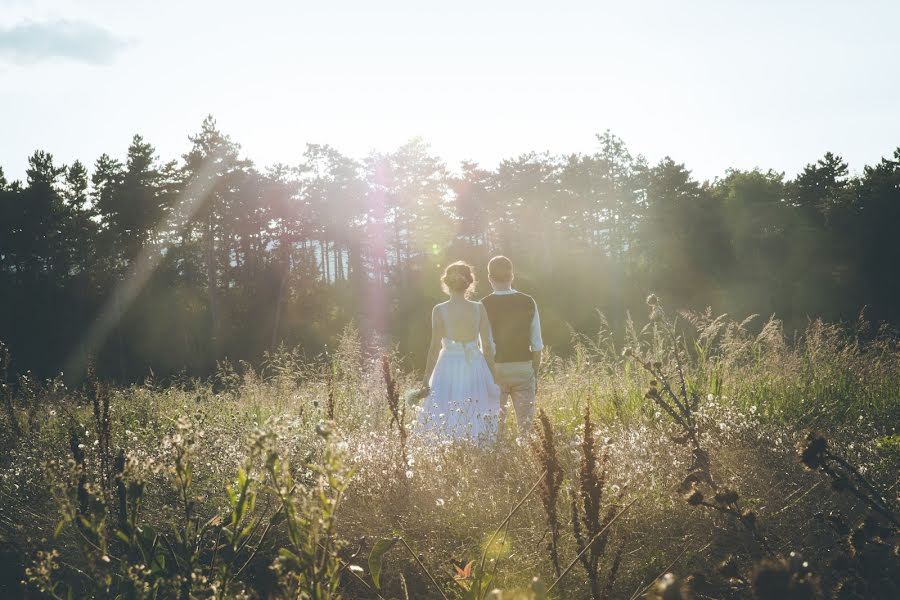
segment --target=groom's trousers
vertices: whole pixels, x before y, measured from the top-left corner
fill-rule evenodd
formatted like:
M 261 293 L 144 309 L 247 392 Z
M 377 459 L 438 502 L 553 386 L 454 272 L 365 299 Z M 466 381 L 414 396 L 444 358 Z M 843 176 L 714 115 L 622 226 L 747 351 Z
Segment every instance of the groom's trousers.
M 505 422 L 507 411 L 507 398 L 511 399 L 515 414 L 520 435 L 526 435 L 530 430 L 535 411 L 536 380 L 534 370 L 531 362 L 508 362 L 495 364 L 496 382 L 501 390 L 501 399 L 500 422 Z

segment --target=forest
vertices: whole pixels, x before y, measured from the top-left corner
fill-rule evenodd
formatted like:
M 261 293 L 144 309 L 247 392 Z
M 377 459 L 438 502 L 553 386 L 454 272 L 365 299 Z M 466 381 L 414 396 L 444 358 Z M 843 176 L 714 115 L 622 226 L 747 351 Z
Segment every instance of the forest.
M 13 372 L 80 380 L 91 363 L 102 377 L 126 383 L 149 376 L 211 375 L 221 360 L 256 362 L 279 347 L 298 348 L 309 358 L 329 351 L 349 323 L 358 327 L 366 344 L 397 348 L 410 368 L 423 366 L 430 306 L 442 297 L 438 280 L 442 265 L 463 258 L 478 267 L 480 292 L 487 293 L 485 262 L 497 252 L 510 256 L 517 266 L 517 286 L 538 299 L 547 345 L 563 356 L 574 349 L 574 334 L 593 334 L 604 321 L 618 327 L 652 290 L 674 307 L 740 315 L 779 316 L 788 335 L 806 328 L 812 318 L 852 321 L 862 312 L 873 322 L 900 323 L 897 228 L 900 218 L 900 149 L 857 172 L 833 152 L 811 160 L 794 178 L 773 170 L 729 170 L 710 181 L 697 181 L 688 166 L 668 157 L 652 164 L 609 131 L 597 136 L 595 153 L 562 155 L 533 152 L 502 160 L 493 170 L 466 161 L 454 169 L 432 153 L 426 141 L 414 139 L 392 151 L 353 158 L 326 144 L 308 144 L 303 155 L 283 164 L 256 166 L 210 115 L 188 139 L 181 158 L 160 157 L 149 139 L 136 134 L 124 153 L 115 149 L 91 163 L 60 164 L 50 151 L 36 150 L 27 160 L 26 181 L 10 181 L 0 173 L 0 338 L 11 350 Z
M 449 167 L 419 138 L 389 152 L 354 159 L 327 145 L 311 145 L 290 163 L 258 168 L 208 116 L 179 159 L 161 158 L 149 140 L 136 134 L 125 152 L 65 165 L 41 149 L 28 158 L 25 182 L 0 179 L 0 598 L 407 600 L 894 600 L 900 592 L 900 335 L 897 226 L 900 221 L 900 149 L 857 172 L 830 151 L 790 176 L 770 170 L 731 170 L 704 182 L 671 157 L 652 163 L 609 131 L 597 136 L 593 154 L 526 153 L 487 169 L 472 163 Z M 500 252 L 515 262 L 515 286 L 536 298 L 545 345 L 530 376 L 537 415 L 531 428 L 499 412 L 495 436 L 452 439 L 422 427 L 435 392 L 421 386 L 431 306 L 443 298 L 439 275 L 454 260 L 475 265 L 479 294 L 487 294 L 486 261 Z M 472 367 L 469 349 L 455 356 Z

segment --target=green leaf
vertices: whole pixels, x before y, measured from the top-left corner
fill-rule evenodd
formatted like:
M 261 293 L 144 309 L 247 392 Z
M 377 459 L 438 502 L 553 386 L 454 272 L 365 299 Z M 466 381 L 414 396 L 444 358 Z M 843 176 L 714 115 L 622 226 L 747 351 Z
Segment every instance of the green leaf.
M 295 565 L 299 565 L 303 564 L 300 558 L 294 553 L 290 550 L 286 548 L 279 549 L 279 553 L 284 559 L 292 561 Z
M 165 555 L 161 553 L 157 553 L 153 558 L 150 568 L 152 574 L 159 574 L 164 572 L 166 565 L 166 560 Z
M 384 555 L 398 542 L 398 537 L 379 540 L 373 547 L 368 559 L 370 573 L 376 588 L 380 588 L 380 576 L 382 571 Z
M 138 529 L 138 534 L 142 547 L 146 550 L 151 550 L 156 547 L 157 534 L 153 527 L 148 525 L 145 525 Z

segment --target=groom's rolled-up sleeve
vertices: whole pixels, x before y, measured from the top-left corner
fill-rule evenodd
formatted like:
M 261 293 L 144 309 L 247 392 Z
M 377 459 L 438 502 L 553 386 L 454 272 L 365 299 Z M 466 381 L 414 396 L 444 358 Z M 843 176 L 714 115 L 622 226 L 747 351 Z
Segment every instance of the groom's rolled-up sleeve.
M 541 352 L 544 346 L 542 339 L 541 330 L 540 319 L 537 305 L 535 302 L 534 313 L 531 325 L 531 352 Z

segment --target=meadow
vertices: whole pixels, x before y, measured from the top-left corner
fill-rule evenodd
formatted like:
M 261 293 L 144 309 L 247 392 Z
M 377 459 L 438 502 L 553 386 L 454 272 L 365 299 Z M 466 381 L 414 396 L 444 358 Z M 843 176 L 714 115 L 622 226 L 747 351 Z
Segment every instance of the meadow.
M 667 312 L 652 295 L 641 323 L 573 338 L 575 351 L 563 358 L 548 352 L 539 382 L 540 417 L 531 435 L 518 437 L 511 419 L 494 445 L 453 444 L 416 435 L 411 391 L 416 380 L 397 353 L 369 347 L 352 326 L 329 353 L 311 358 L 289 348 L 268 354 L 260 365 L 220 363 L 214 378 L 179 377 L 118 388 L 92 377 L 76 388 L 22 376 L 5 382 L 0 439 L 0 589 L 3 597 L 190 598 L 434 598 L 473 599 L 556 598 L 897 598 L 900 587 L 898 472 L 900 457 L 900 350 L 896 333 L 860 320 L 847 323 L 810 322 L 802 334 L 788 336 L 778 320 Z M 4 353 L 2 377 L 12 357 Z

